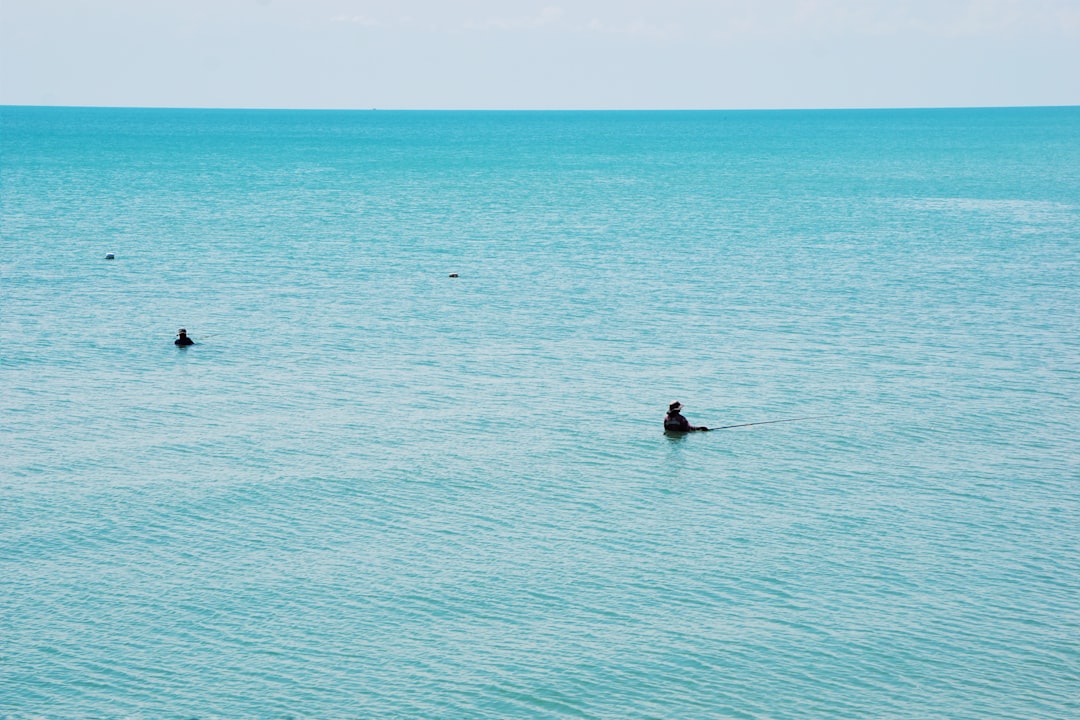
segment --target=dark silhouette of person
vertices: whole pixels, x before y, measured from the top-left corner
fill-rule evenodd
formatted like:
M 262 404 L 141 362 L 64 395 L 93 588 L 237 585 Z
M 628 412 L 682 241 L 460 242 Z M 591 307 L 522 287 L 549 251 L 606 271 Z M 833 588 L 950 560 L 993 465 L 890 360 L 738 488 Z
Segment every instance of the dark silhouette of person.
M 670 404 L 668 412 L 664 419 L 664 428 L 665 432 L 671 432 L 680 433 L 698 431 L 709 431 L 709 428 L 702 426 L 692 426 L 686 418 L 680 414 L 684 405 L 677 401 Z
M 195 344 L 193 340 L 187 336 L 187 330 L 181 327 L 178 331 L 178 336 L 174 343 L 176 345 L 180 347 L 187 347 Z

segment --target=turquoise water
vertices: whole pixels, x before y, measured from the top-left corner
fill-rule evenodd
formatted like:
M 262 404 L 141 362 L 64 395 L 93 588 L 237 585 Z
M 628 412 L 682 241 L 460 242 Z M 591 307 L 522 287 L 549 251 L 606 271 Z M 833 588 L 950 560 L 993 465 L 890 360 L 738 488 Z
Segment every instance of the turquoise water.
M 260 112 L 2 108 L 0 266 L 0 717 L 1064 718 L 1080 716 L 1080 109 L 665 113 Z M 809 416 L 824 418 L 667 438 L 659 424 L 670 401 L 681 399 L 692 422 L 715 426 Z M 181 351 L 171 341 L 182 325 L 199 344 Z

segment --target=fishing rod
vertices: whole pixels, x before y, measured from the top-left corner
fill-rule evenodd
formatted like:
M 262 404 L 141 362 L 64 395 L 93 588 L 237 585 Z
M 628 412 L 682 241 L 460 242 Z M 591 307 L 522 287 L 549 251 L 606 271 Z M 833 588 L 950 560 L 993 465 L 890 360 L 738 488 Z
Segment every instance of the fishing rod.
M 839 417 L 832 415 L 825 416 L 812 416 L 777 420 L 746 423 L 710 428 L 710 430 L 718 430 L 760 425 L 809 420 L 833 417 Z

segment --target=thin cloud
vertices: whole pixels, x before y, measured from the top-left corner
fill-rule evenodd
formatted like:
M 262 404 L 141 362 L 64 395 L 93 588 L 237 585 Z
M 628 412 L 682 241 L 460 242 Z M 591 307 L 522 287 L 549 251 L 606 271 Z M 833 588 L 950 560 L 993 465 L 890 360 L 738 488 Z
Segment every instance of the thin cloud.
M 564 12 L 561 7 L 553 6 L 544 7 L 537 15 L 506 18 L 489 18 L 482 21 L 468 20 L 463 24 L 465 29 L 472 30 L 489 31 L 493 30 L 500 31 L 537 29 L 556 24 L 562 19 Z
M 919 0 L 903 3 L 869 3 L 864 0 L 782 0 L 765 6 L 737 0 L 714 4 L 711 18 L 701 20 L 712 26 L 713 37 L 728 39 L 748 35 L 767 36 L 780 34 L 830 36 L 865 36 L 872 37 L 910 35 L 953 38 L 1002 36 L 1022 33 L 1072 37 L 1080 35 L 1080 6 L 1070 0 Z
M 956 36 L 981 36 L 1007 34 L 1019 31 L 1057 34 L 1061 33 L 1067 36 L 1076 36 L 1080 31 L 1080 8 L 1075 4 L 1052 0 L 1039 2 L 1012 0 L 983 0 L 979 2 L 970 2 L 943 27 L 945 34 Z
M 403 16 L 392 19 L 382 19 L 366 15 L 357 14 L 355 15 L 340 15 L 330 18 L 331 23 L 356 25 L 357 26 L 367 28 L 379 28 L 383 29 L 392 28 L 407 28 L 414 25 L 412 16 Z
M 331 18 L 331 22 L 338 23 L 360 25 L 358 26 L 375 28 L 378 27 L 387 27 L 386 23 L 370 16 L 360 15 L 354 15 L 350 16 L 342 15 Z
M 631 21 L 626 23 L 609 23 L 593 17 L 589 22 L 579 27 L 579 31 L 608 35 L 616 35 L 662 41 L 666 41 L 676 38 L 681 32 L 681 26 L 675 23 L 660 25 L 640 20 Z

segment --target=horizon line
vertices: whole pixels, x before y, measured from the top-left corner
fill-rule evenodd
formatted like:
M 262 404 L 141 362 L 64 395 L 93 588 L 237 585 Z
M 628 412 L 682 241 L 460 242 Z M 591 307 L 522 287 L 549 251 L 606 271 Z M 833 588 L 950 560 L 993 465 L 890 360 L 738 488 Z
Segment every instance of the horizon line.
M 482 108 L 398 107 L 283 107 L 267 106 L 205 106 L 201 105 L 185 106 L 161 105 L 87 105 L 0 103 L 0 108 L 116 110 L 193 110 L 216 111 L 293 112 L 491 112 L 499 113 L 527 112 L 594 112 L 598 113 L 641 112 L 816 112 L 843 111 L 962 110 L 1031 109 L 1061 109 L 1080 108 L 1080 104 L 985 105 L 903 106 L 821 106 L 709 108 L 705 107 L 637 108 L 600 108 L 578 107 L 552 108 Z

